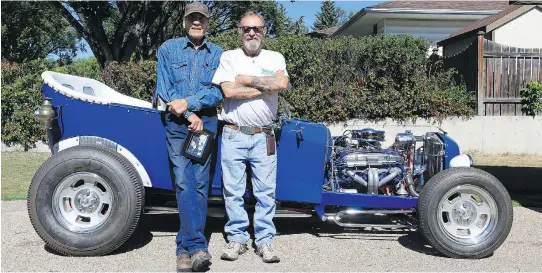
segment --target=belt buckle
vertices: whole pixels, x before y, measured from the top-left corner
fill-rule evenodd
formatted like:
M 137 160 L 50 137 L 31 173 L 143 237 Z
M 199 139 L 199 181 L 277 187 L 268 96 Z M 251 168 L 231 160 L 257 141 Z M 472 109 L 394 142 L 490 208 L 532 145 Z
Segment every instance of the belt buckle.
M 239 129 L 242 133 L 249 135 L 253 135 L 254 133 L 254 129 L 253 127 L 245 126 L 240 126 Z

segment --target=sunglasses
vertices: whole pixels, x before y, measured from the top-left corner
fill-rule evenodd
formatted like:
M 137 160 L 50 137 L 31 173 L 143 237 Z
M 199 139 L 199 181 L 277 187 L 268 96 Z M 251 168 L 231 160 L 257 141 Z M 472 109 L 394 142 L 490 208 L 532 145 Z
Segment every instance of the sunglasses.
M 243 33 L 250 33 L 251 29 L 252 30 L 256 33 L 264 33 L 266 29 L 266 27 L 264 26 L 242 26 L 238 29 Z

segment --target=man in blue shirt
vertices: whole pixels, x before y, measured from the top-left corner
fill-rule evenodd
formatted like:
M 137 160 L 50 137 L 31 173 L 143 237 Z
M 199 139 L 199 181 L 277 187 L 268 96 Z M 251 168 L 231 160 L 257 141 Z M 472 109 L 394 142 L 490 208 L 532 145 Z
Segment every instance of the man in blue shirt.
M 209 185 L 211 156 L 203 163 L 199 163 L 184 156 L 180 153 L 185 140 L 189 132 L 201 132 L 203 128 L 216 133 L 218 122 L 216 107 L 223 98 L 221 91 L 217 85 L 213 85 L 212 80 L 215 71 L 218 66 L 223 49 L 205 39 L 205 33 L 209 24 L 209 12 L 207 7 L 198 1 L 187 5 L 185 10 L 184 27 L 188 33 L 187 37 L 171 39 L 165 42 L 158 50 L 157 82 L 153 102 L 163 101 L 167 106 L 167 110 L 163 116 L 163 120 L 165 128 L 169 157 L 173 169 L 180 222 L 180 229 L 176 238 L 177 271 L 198 271 L 205 270 L 211 263 L 211 256 L 208 251 L 208 243 L 204 235 L 204 230 L 207 211 L 207 200 Z

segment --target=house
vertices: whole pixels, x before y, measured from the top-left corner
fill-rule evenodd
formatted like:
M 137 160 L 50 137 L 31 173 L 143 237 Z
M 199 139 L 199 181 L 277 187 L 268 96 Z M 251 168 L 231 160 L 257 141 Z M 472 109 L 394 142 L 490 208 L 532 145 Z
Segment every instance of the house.
M 474 22 L 453 33 L 445 39 L 438 42 L 438 46 L 443 47 L 443 56 L 448 57 L 459 53 L 463 51 L 471 44 L 476 41 L 477 33 L 482 30 L 485 33 L 484 38 L 501 45 L 519 48 L 542 48 L 542 37 L 540 27 L 542 24 L 542 5 L 511 5 L 501 12 L 496 14 Z
M 388 1 L 380 4 L 368 7 L 361 10 L 348 21 L 331 34 L 330 37 L 343 36 L 353 36 L 357 37 L 375 34 L 385 33 L 392 34 L 406 34 L 429 39 L 431 43 L 430 53 L 437 46 L 437 42 L 446 38 L 470 24 L 479 20 L 498 13 L 506 9 L 509 5 L 509 1 Z
M 478 105 L 478 115 L 502 116 L 507 115 L 518 116 L 523 115 L 520 90 L 528 83 L 532 81 L 542 82 L 542 37 L 540 27 L 542 23 L 542 5 L 530 5 L 524 3 L 511 5 L 499 13 L 476 21 L 453 33 L 448 37 L 436 43 L 443 48 L 443 68 L 455 68 L 459 74 L 469 90 L 476 90 Z

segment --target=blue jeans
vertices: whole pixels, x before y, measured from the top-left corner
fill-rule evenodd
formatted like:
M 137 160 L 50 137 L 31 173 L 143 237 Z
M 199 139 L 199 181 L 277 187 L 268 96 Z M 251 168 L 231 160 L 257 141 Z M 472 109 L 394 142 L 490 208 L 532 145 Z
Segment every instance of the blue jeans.
M 212 155 L 209 156 L 206 162 L 200 163 L 187 158 L 181 155 L 180 152 L 188 133 L 187 127 L 190 123 L 183 117 L 178 118 L 171 114 L 166 114 L 165 118 L 168 152 L 173 169 L 177 202 L 180 221 L 180 229 L 176 237 L 176 255 L 183 253 L 188 253 L 191 255 L 199 250 L 207 250 L 208 243 L 204 235 L 204 231 L 207 213 L 207 203 L 210 180 L 211 159 Z M 218 120 L 216 114 L 207 116 L 197 113 L 197 114 L 203 122 L 203 128 L 216 133 Z
M 265 244 L 271 243 L 276 233 L 273 221 L 276 207 L 275 202 L 277 154 L 267 156 L 266 134 L 262 133 L 251 135 L 247 135 L 239 131 L 224 126 L 222 135 L 221 152 L 221 160 L 225 203 L 228 220 L 225 226 L 225 230 L 229 242 L 247 243 L 250 237 L 247 231 L 249 224 L 249 219 L 244 207 L 243 195 L 246 189 L 246 163 L 251 164 L 253 193 L 257 201 L 254 218 L 255 243 L 258 247 Z

